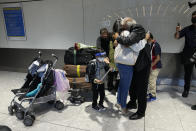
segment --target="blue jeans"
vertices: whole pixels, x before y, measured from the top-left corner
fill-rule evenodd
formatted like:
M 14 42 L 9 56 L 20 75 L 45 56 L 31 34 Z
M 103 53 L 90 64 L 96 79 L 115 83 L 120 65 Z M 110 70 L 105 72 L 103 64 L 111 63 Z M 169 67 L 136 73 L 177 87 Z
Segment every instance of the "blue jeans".
M 120 104 L 122 108 L 126 108 L 126 103 L 128 94 L 132 79 L 133 73 L 133 66 L 125 65 L 121 64 L 117 64 L 117 67 L 119 71 L 120 77 L 120 82 L 118 87 L 118 91 L 117 100 L 118 104 Z

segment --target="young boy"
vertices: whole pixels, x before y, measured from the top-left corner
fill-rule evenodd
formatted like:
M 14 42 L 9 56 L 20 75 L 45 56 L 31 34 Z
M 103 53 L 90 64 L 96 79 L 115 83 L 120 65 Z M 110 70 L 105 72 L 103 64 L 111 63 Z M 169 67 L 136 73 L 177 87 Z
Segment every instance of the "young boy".
M 151 55 L 152 61 L 150 74 L 149 81 L 149 86 L 148 84 L 149 90 L 149 95 L 148 102 L 156 100 L 156 81 L 161 68 L 162 68 L 161 59 L 161 48 L 159 44 L 153 39 L 153 36 L 150 32 L 150 37 L 148 41 L 149 44 L 150 42 L 151 46 Z
M 103 53 L 97 53 L 96 55 L 96 59 L 93 60 L 89 62 L 89 64 L 87 66 L 86 72 L 88 76 L 89 80 L 92 84 L 93 98 L 92 107 L 93 109 L 98 111 L 103 110 L 105 110 L 105 108 L 103 104 L 105 96 L 105 91 L 104 82 L 103 78 L 105 74 L 109 69 L 109 60 L 105 57 L 106 53 L 105 52 Z M 98 95 L 100 95 L 100 100 L 98 105 L 97 106 Z

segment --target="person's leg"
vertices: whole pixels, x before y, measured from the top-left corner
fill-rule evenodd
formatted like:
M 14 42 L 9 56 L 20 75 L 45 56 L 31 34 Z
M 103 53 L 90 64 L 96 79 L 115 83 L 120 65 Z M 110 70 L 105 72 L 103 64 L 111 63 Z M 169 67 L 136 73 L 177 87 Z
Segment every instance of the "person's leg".
M 147 67 L 141 71 L 139 72 L 137 72 L 137 76 L 138 76 L 136 80 L 137 80 L 137 88 L 136 86 L 137 90 L 138 106 L 138 108 L 137 112 L 130 116 L 129 119 L 132 120 L 136 120 L 141 118 L 145 116 L 145 114 L 147 103 L 147 97 L 146 99 L 147 91 L 148 84 L 150 69 L 150 67 L 151 66 Z
M 137 77 L 137 73 L 134 69 L 132 80 L 131 85 L 129 90 L 130 100 L 127 105 L 127 109 L 136 109 L 137 108 L 137 104 L 136 103 L 137 98 L 136 91 L 137 93 L 137 88 L 136 81 L 137 83 L 136 79 Z
M 121 98 L 122 86 L 122 82 L 124 82 L 120 79 L 118 87 L 117 100 L 117 105 L 118 103 L 121 107 Z M 120 69 L 119 64 L 117 64 L 118 70 L 119 68 L 119 72 L 120 78 L 122 74 L 121 75 L 122 71 L 121 73 L 121 67 Z
M 96 84 L 92 84 L 93 98 L 92 107 L 96 107 L 97 106 L 98 92 L 98 85 Z
M 126 107 L 126 103 L 128 94 L 132 79 L 133 71 L 133 67 L 131 66 L 123 65 L 122 68 L 121 72 L 120 81 L 122 81 L 121 86 L 122 86 L 121 89 L 122 87 L 121 98 L 121 106 L 124 110 Z
M 99 105 L 103 105 L 104 100 L 105 96 L 105 93 L 104 84 L 100 84 L 102 85 L 99 85 L 99 89 L 97 90 L 99 90 L 100 98 Z
M 119 80 L 118 78 L 117 80 L 118 72 L 119 71 L 115 71 L 114 73 L 114 77 L 115 81 L 114 90 L 117 91 L 118 90 Z
M 160 71 L 160 69 L 154 69 L 156 70 L 151 70 L 149 78 L 148 89 L 149 87 L 149 93 L 153 96 L 151 97 L 156 97 L 156 82 L 158 75 Z
M 184 92 L 182 94 L 183 97 L 188 97 L 188 95 L 190 88 L 191 74 L 192 76 L 193 68 L 194 64 L 186 64 L 185 63 L 184 68 L 185 73 L 184 78 L 185 83 L 184 88 Z
M 140 115 L 145 115 L 145 113 L 147 105 L 147 96 L 146 98 L 147 94 L 148 83 L 149 79 L 150 67 L 149 67 L 145 68 L 145 69 L 141 71 L 139 75 L 140 75 L 140 80 L 138 82 L 138 90 L 137 94 L 138 98 L 138 108 L 137 113 Z
M 114 87 L 113 83 L 114 73 L 113 72 L 109 72 L 108 75 L 108 81 L 107 86 L 109 91 L 111 91 Z

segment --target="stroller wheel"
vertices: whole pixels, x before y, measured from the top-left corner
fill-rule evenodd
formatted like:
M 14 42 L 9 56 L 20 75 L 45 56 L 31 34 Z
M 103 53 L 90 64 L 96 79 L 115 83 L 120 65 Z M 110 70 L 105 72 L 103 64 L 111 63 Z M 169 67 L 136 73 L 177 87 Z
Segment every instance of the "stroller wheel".
M 26 115 L 28 116 L 25 116 L 23 122 L 25 126 L 32 126 L 34 122 L 35 118 L 34 120 L 35 117 L 30 115 Z
M 64 104 L 62 102 L 58 101 L 55 103 L 55 108 L 58 110 L 62 110 L 64 108 Z
M 12 115 L 14 114 L 14 110 L 12 106 L 9 106 L 8 109 L 9 114 Z
M 72 97 L 69 99 L 71 103 L 75 103 L 75 99 Z
M 20 110 L 16 110 L 15 114 L 18 119 L 20 120 L 24 119 L 24 111 L 23 111 L 19 109 Z

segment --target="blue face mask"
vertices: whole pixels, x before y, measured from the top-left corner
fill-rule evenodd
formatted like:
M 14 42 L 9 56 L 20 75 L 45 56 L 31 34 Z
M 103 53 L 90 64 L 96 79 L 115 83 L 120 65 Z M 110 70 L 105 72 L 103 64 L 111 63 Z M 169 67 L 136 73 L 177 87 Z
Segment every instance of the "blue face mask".
M 100 57 L 98 58 L 97 58 L 99 62 L 104 62 L 104 57 Z

